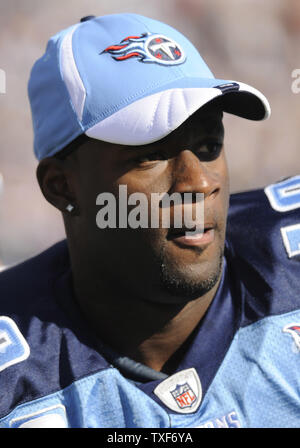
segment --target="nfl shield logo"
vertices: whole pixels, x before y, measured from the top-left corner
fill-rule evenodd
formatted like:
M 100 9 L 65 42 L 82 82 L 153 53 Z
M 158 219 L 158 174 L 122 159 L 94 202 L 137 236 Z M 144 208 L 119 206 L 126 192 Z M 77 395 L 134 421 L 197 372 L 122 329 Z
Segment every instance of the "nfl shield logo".
M 175 373 L 160 383 L 154 390 L 155 395 L 170 409 L 175 412 L 185 414 L 194 413 L 200 405 L 202 397 L 202 389 L 200 379 L 195 368 L 190 368 Z
M 174 390 L 170 391 L 172 395 L 180 409 L 185 409 L 183 408 L 191 407 L 196 399 L 196 396 L 192 389 L 187 382 L 181 385 L 176 385 L 176 387 Z

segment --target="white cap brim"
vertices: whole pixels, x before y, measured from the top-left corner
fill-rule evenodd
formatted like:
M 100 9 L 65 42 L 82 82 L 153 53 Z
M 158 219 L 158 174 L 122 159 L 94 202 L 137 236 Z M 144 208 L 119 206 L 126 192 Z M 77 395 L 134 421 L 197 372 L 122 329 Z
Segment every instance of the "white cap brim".
M 161 91 L 138 100 L 121 109 L 85 131 L 86 135 L 92 138 L 116 144 L 135 146 L 148 144 L 160 140 L 176 129 L 194 113 L 204 105 L 218 97 L 222 98 L 222 110 L 235 115 L 252 120 L 263 120 L 269 118 L 271 111 L 268 101 L 260 91 L 244 83 L 233 81 L 240 89 L 223 91 L 217 87 L 173 88 Z

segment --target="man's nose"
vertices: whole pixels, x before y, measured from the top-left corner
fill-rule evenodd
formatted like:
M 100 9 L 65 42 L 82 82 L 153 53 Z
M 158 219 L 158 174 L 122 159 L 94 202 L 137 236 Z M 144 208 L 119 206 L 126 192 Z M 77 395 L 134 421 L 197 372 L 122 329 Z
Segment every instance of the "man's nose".
M 215 171 L 209 166 L 209 162 L 201 162 L 195 153 L 190 150 L 183 150 L 176 157 L 173 169 L 173 179 L 172 192 L 187 193 L 203 193 L 205 198 L 217 192 L 220 188 L 220 182 L 219 177 Z

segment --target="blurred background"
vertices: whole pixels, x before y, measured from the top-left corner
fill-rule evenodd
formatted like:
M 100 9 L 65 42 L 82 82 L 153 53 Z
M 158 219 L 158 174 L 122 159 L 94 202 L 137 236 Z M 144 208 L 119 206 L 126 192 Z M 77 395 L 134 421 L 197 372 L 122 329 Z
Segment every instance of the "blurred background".
M 85 15 L 102 15 L 121 12 L 132 12 L 145 15 L 169 23 L 192 40 L 216 76 L 225 79 L 236 79 L 254 86 L 263 92 L 271 103 L 272 117 L 267 121 L 257 123 L 231 116 L 225 116 L 225 141 L 231 178 L 231 191 L 236 192 L 265 186 L 287 176 L 300 174 L 299 142 L 300 138 L 300 94 L 292 92 L 292 72 L 300 66 L 300 0 L 294 0 L 84 0 L 9 0 L 0 0 L 0 68 L 6 74 L 6 93 L 0 93 L 0 191 L 3 184 L 0 196 L 0 267 L 15 264 L 42 251 L 65 236 L 61 215 L 42 196 L 35 177 L 37 162 L 33 155 L 33 137 L 30 112 L 27 96 L 27 83 L 32 65 L 43 53 L 50 35 L 77 22 Z

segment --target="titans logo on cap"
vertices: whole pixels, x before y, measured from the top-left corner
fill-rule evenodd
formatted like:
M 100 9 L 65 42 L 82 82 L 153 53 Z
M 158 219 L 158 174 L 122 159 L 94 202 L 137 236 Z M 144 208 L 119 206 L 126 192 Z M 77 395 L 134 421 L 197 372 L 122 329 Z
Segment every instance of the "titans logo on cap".
M 129 36 L 125 38 L 118 44 L 112 45 L 106 48 L 101 54 L 108 53 L 117 61 L 122 61 L 137 57 L 140 62 L 152 62 L 165 65 L 177 65 L 183 63 L 185 60 L 185 55 L 178 43 L 168 37 L 158 34 L 145 33 L 140 36 Z

